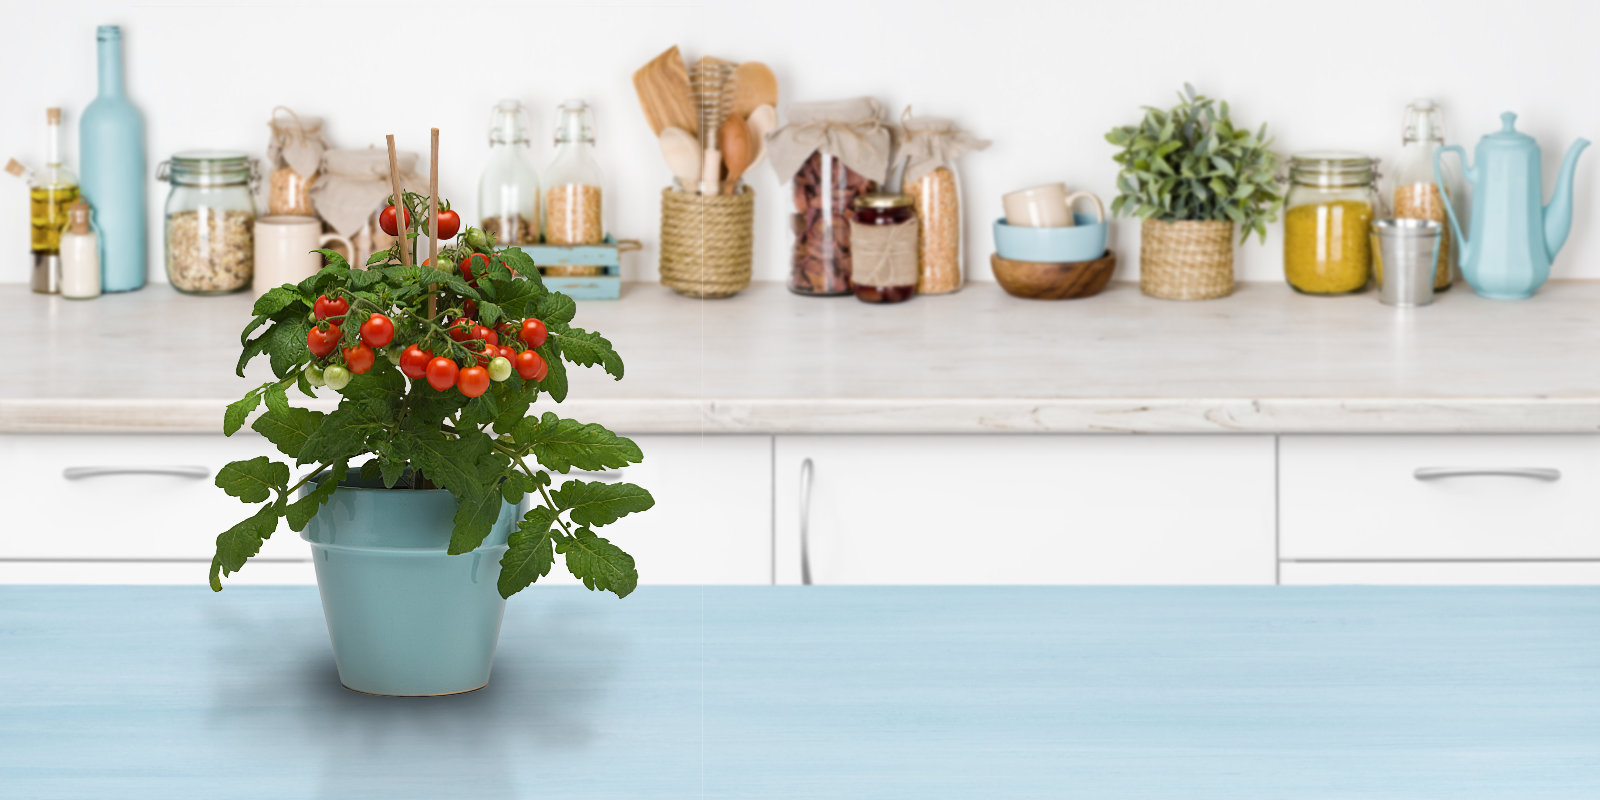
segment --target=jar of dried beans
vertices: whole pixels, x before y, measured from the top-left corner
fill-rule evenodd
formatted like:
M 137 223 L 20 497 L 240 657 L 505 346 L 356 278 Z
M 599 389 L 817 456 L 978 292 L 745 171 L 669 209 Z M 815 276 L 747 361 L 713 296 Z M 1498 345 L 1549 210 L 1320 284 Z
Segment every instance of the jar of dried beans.
M 908 301 L 916 294 L 918 279 L 919 228 L 911 195 L 901 194 L 869 194 L 858 199 L 851 233 L 853 270 L 851 282 L 856 297 L 864 302 L 890 303 Z
M 182 292 L 197 294 L 225 294 L 249 287 L 253 273 L 253 226 L 255 212 L 252 194 L 256 177 L 256 162 L 243 153 L 216 151 L 192 151 L 177 154 L 159 166 L 157 178 L 170 180 L 172 186 L 165 208 L 165 242 L 167 275 L 172 286 Z
M 878 182 L 887 174 L 891 142 L 882 107 L 874 98 L 859 98 L 841 101 L 795 104 L 789 108 L 789 123 L 767 137 L 769 158 L 780 180 L 792 180 L 794 248 L 789 289 L 805 295 L 842 295 L 851 293 L 852 258 L 851 217 L 858 199 L 877 190 Z
M 990 142 L 978 139 L 948 119 L 912 117 L 908 107 L 902 117 L 903 138 L 901 152 L 906 161 L 904 190 L 912 199 L 919 227 L 920 245 L 918 252 L 918 292 L 926 295 L 957 291 L 963 284 L 964 251 L 960 180 L 955 161 L 966 152 L 988 148 Z
M 1317 152 L 1294 155 L 1290 162 L 1291 185 L 1285 202 L 1284 243 L 1284 266 L 1287 283 L 1301 293 L 1322 295 L 1345 294 L 1363 291 L 1371 275 L 1370 225 L 1382 205 L 1376 189 L 1377 160 L 1360 154 L 1339 152 Z

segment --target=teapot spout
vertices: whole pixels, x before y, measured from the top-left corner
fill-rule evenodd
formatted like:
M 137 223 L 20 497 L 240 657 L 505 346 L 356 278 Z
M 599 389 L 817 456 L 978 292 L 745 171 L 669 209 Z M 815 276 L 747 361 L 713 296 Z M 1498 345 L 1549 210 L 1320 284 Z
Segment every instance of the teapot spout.
M 1570 147 L 1565 156 L 1551 201 L 1543 210 L 1543 233 L 1548 255 L 1552 260 L 1568 238 L 1571 225 L 1574 188 L 1573 181 L 1576 165 L 1580 155 L 1591 142 L 1580 138 Z

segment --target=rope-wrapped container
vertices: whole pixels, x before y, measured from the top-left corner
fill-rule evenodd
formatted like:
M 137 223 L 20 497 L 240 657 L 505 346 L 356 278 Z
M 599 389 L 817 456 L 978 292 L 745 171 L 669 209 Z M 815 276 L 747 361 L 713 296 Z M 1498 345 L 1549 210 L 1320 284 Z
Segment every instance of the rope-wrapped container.
M 748 187 L 733 195 L 704 195 L 685 193 L 669 187 L 662 192 L 659 271 L 662 284 L 681 294 L 699 298 L 728 297 L 748 287 L 752 278 L 754 194 Z
M 1234 223 L 1227 221 L 1184 221 L 1168 222 L 1148 219 L 1141 222 L 1140 287 L 1144 294 L 1162 299 L 1185 300 L 1203 300 L 1227 296 L 1233 291 Z

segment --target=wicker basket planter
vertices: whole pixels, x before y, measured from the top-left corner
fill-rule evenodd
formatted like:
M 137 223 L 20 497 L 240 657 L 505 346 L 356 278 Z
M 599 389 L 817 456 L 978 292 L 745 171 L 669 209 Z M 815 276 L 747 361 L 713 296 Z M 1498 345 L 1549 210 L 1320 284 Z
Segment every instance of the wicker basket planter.
M 1140 289 L 1145 294 L 1157 298 L 1177 300 L 1204 300 L 1227 296 L 1233 291 L 1234 223 L 1226 221 L 1184 221 L 1168 222 L 1148 219 L 1141 222 Z
M 685 193 L 668 187 L 662 194 L 659 271 L 661 283 L 677 292 L 696 298 L 727 298 L 749 286 L 752 274 L 754 194 L 746 187 L 737 194 L 709 196 Z

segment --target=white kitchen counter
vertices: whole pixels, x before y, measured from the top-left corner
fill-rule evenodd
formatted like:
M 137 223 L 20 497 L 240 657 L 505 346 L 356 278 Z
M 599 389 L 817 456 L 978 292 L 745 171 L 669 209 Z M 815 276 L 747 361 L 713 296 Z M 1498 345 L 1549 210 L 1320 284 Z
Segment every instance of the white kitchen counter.
M 581 301 L 576 325 L 607 334 L 627 362 L 627 379 L 616 383 L 594 370 L 573 370 L 573 394 L 560 413 L 630 433 L 817 433 L 1600 432 L 1600 282 L 1556 282 L 1530 301 L 1510 303 L 1482 300 L 1461 284 L 1430 307 L 1403 313 L 1381 305 L 1372 293 L 1344 298 L 1304 298 L 1278 283 L 1242 283 L 1234 296 L 1213 302 L 1181 303 L 1144 298 L 1133 285 L 1116 284 L 1098 298 L 1056 302 L 1015 300 L 990 283 L 890 307 L 790 295 L 781 285 L 761 284 L 729 300 L 695 301 L 650 284 L 630 284 L 619 302 Z M 0 432 L 219 432 L 224 407 L 252 384 L 233 375 L 239 331 L 248 318 L 250 297 L 194 298 L 161 286 L 86 302 L 32 295 L 25 286 L 0 285 L 0 336 L 14 352 L 0 384 Z M 252 365 L 251 378 L 269 378 L 264 357 Z

